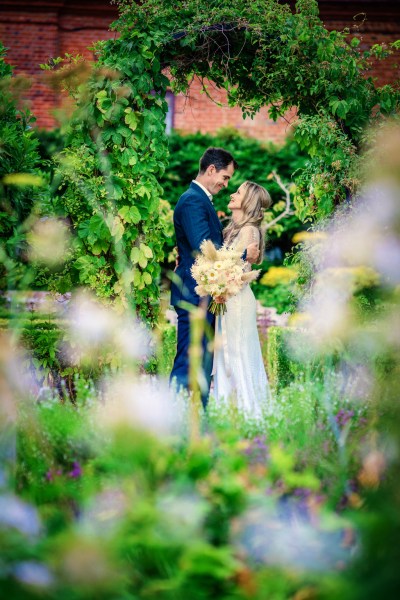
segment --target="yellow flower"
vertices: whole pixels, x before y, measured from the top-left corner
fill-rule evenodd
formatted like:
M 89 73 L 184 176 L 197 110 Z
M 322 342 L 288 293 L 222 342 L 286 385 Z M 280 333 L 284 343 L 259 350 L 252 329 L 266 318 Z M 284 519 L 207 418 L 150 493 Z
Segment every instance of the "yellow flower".
M 293 236 L 292 241 L 295 244 L 303 242 L 307 242 L 314 243 L 319 242 L 324 240 L 328 237 L 326 233 L 321 231 L 302 231 L 298 232 Z
M 379 274 L 373 268 L 362 266 L 356 267 L 339 267 L 326 269 L 319 274 L 317 279 L 323 284 L 328 280 L 332 282 L 337 288 L 337 286 L 345 288 L 354 293 L 366 288 L 373 287 L 379 284 L 380 280 Z
M 274 287 L 281 284 L 285 285 L 289 284 L 296 279 L 298 274 L 296 269 L 292 267 L 282 267 L 284 266 L 276 267 L 271 266 L 268 271 L 268 272 L 264 274 L 260 281 L 260 283 L 269 287 Z
M 359 266 L 351 269 L 354 279 L 354 283 L 357 289 L 360 289 L 377 286 L 380 282 L 380 275 L 373 269 L 371 267 Z
M 300 327 L 309 323 L 310 323 L 311 319 L 310 315 L 308 313 L 304 312 L 301 313 L 297 312 L 290 315 L 288 321 L 288 325 L 291 327 Z

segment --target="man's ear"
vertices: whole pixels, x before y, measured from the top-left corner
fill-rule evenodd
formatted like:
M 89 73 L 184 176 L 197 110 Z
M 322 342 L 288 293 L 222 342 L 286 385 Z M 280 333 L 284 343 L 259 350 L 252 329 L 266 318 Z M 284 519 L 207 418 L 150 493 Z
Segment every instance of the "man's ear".
M 212 164 L 207 167 L 206 172 L 207 174 L 212 175 L 215 171 L 216 173 L 216 168 L 214 164 Z

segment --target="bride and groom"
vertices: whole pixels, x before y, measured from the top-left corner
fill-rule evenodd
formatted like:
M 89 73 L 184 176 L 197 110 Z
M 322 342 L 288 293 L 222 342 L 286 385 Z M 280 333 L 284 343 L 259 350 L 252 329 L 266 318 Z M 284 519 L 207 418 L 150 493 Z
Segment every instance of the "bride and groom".
M 196 283 L 191 274 L 191 266 L 203 240 L 211 240 L 218 248 L 224 243 L 245 248 L 243 257 L 246 262 L 246 269 L 250 270 L 252 264 L 262 260 L 264 243 L 261 227 L 264 210 L 271 205 L 270 196 L 264 188 L 252 182 L 246 181 L 231 195 L 228 207 L 233 215 L 227 227 L 223 229 L 213 205 L 213 196 L 227 185 L 238 165 L 230 153 L 221 148 L 208 148 L 200 159 L 198 176 L 191 183 L 189 189 L 180 197 L 174 212 L 174 223 L 179 259 L 171 289 L 171 302 L 177 314 L 177 351 L 170 379 L 177 389 L 189 387 L 190 314 L 187 305 L 199 306 L 200 298 L 195 291 Z M 201 391 L 203 407 L 207 406 L 212 373 L 214 389 L 213 394 L 217 402 L 226 401 L 233 398 L 239 409 L 254 417 L 259 415 L 268 397 L 268 384 L 263 363 L 256 323 L 256 300 L 247 283 L 237 295 L 227 300 L 227 313 L 215 318 L 213 314 L 206 310 L 207 329 L 202 342 L 202 367 L 204 384 Z M 216 334 L 214 353 L 210 349 L 210 337 L 207 330 Z

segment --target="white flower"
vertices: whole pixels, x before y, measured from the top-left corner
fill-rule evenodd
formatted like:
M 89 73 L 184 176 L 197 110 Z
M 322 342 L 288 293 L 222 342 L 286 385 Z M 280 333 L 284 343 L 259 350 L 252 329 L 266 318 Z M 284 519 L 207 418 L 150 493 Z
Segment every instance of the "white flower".
M 217 280 L 218 276 L 218 274 L 215 269 L 211 269 L 211 270 L 207 272 L 207 275 L 208 281 L 212 282 Z

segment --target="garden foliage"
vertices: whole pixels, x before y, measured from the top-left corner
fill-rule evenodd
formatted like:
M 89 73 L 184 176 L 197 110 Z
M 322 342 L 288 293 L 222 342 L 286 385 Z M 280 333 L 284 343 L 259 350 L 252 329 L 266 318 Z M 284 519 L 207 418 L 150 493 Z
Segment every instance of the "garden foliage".
M 263 599 L 273 591 L 276 598 L 284 600 L 309 588 L 327 596 L 347 590 L 342 566 L 349 561 L 354 541 L 341 544 L 346 531 L 352 530 L 351 515 L 355 501 L 365 492 L 348 488 L 349 479 L 361 468 L 357 442 L 365 432 L 369 409 L 349 413 L 347 398 L 338 393 L 331 404 L 332 416 L 322 401 L 327 392 L 322 381 L 305 381 L 280 395 L 281 409 L 257 423 L 243 420 L 232 405 L 225 410 L 211 403 L 207 427 L 214 434 L 205 436 L 195 444 L 188 442 L 184 411 L 180 428 L 155 435 L 156 415 L 152 415 L 143 429 L 130 411 L 114 414 L 111 422 L 90 385 L 77 381 L 79 391 L 76 406 L 43 396 L 40 403 L 22 402 L 18 418 L 18 451 L 15 474 L 19 495 L 1 496 L 3 510 L 0 520 L 3 566 L 0 576 L 3 591 L 15 598 L 57 597 L 92 598 L 161 598 L 167 600 L 188 598 Z M 346 462 L 342 461 L 338 440 L 330 422 L 331 415 L 341 431 L 346 431 Z M 327 458 L 323 465 L 319 459 L 323 447 Z M 300 520 L 298 528 L 292 519 Z

